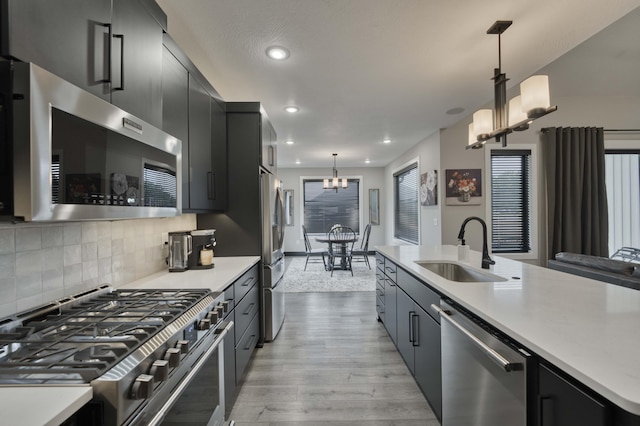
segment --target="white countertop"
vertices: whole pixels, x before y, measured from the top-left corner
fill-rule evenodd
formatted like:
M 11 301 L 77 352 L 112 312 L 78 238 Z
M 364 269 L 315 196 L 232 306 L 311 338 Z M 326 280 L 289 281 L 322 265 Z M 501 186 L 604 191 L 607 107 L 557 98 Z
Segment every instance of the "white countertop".
M 236 257 L 214 257 L 214 268 L 209 269 L 189 270 L 182 272 L 168 272 L 168 270 L 162 271 L 127 284 L 120 288 L 160 289 L 174 289 L 178 288 L 189 289 L 201 289 L 205 288 L 214 291 L 222 291 L 247 271 L 260 260 L 260 256 L 240 256 Z
M 90 385 L 73 385 L 71 386 L 16 386 L 0 387 L 0 424 L 12 425 L 39 426 L 49 425 L 54 426 L 58 425 L 67 419 L 85 404 L 92 399 L 92 389 Z
M 23 425 L 28 426 L 57 425 L 73 414 L 92 398 L 92 387 L 88 385 L 58 386 L 0 386 L 0 424 Z M 220 257 L 214 258 L 215 267 L 211 269 L 197 270 L 190 270 L 183 272 L 174 272 L 162 271 L 133 282 L 121 287 L 126 288 L 169 289 L 183 288 L 188 289 L 200 289 L 205 288 L 215 291 L 222 291 L 231 284 L 260 260 L 259 256 L 240 256 L 238 257 Z
M 492 255 L 496 263 L 488 271 L 507 279 L 503 282 L 482 282 L 464 283 L 449 281 L 415 263 L 416 260 L 445 260 L 457 262 L 457 246 L 377 246 L 376 250 L 439 291 L 508 335 L 522 345 L 629 412 L 640 416 L 640 291 L 576 276 Z M 481 253 L 472 251 L 467 265 L 481 271 Z

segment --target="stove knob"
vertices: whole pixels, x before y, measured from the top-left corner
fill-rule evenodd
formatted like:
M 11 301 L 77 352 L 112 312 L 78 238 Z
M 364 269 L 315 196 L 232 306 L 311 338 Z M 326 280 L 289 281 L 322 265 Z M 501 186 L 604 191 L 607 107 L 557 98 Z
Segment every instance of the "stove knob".
M 219 318 L 217 310 L 212 310 L 207 314 L 207 318 L 211 321 L 209 322 L 214 324 L 217 323 Z
M 198 329 L 201 330 L 207 330 L 210 328 L 211 322 L 210 320 L 205 318 L 205 319 L 200 320 L 198 323 Z
M 166 380 L 168 376 L 169 368 L 169 360 L 157 360 L 153 362 L 153 363 L 149 371 L 149 375 L 153 376 L 154 381 L 161 382 Z
M 224 316 L 225 311 L 223 306 L 222 305 L 218 305 L 215 309 L 218 314 L 219 319 L 220 318 L 223 318 Z
M 225 313 L 229 311 L 229 307 L 230 303 L 229 301 L 223 301 L 222 304 L 223 308 Z
M 187 340 L 179 340 L 176 344 L 175 348 L 179 349 L 182 354 L 186 354 L 189 350 L 189 341 Z
M 144 374 L 140 374 L 135 380 L 131 390 L 131 399 L 147 399 L 151 397 L 153 393 L 154 377 L 150 375 Z
M 180 363 L 180 349 L 176 348 L 170 348 L 165 352 L 164 359 L 165 360 L 167 360 L 169 364 L 169 367 L 173 368 L 177 367 Z

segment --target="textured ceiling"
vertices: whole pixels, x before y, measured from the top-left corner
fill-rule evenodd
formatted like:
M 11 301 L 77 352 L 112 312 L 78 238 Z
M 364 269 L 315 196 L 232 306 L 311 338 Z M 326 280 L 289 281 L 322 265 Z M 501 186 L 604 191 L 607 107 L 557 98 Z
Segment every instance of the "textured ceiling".
M 429 135 L 458 121 L 493 98 L 491 77 L 498 62 L 498 38 L 485 32 L 497 20 L 514 20 L 513 25 L 502 35 L 502 69 L 514 85 L 567 52 L 588 38 L 640 5 L 640 0 L 542 0 L 530 1 L 498 0 L 469 1 L 461 0 L 157 0 L 168 16 L 169 32 L 226 101 L 261 101 L 273 123 L 279 140 L 278 167 L 332 167 L 332 152 L 338 153 L 338 166 L 384 166 Z M 265 49 L 273 44 L 289 48 L 291 55 L 287 61 L 275 62 L 266 57 Z M 300 112 L 291 115 L 282 109 L 291 104 L 300 106 Z M 593 86 L 585 79 L 572 79 L 574 86 Z M 463 108 L 464 112 L 454 115 L 445 113 L 454 108 Z M 295 145 L 284 145 L 286 139 L 294 139 Z M 382 144 L 383 138 L 391 138 L 392 144 Z M 633 44 L 639 39 L 637 25 Z

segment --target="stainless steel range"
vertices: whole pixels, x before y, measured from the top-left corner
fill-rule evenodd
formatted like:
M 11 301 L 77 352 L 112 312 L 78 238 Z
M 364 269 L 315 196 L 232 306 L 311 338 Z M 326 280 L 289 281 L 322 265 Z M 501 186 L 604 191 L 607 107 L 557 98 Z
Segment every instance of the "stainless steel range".
M 124 290 L 103 286 L 85 293 L 54 302 L 44 307 L 0 320 L 0 386 L 91 384 L 94 397 L 88 417 L 94 425 L 145 425 L 166 422 L 187 423 L 191 420 L 199 424 L 219 425 L 224 423 L 223 339 L 233 326 L 233 322 L 222 322 L 223 314 L 228 308 L 221 293 L 213 293 L 207 290 Z

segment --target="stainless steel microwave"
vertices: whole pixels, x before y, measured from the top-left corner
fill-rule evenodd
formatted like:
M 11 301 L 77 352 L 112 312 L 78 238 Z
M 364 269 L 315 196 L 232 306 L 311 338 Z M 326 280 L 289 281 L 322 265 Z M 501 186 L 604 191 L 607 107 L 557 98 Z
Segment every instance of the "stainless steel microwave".
M 11 111 L 10 116 L 11 130 L 8 137 L 12 139 L 13 163 L 14 216 L 26 221 L 91 220 L 180 216 L 182 207 L 180 190 L 182 186 L 181 141 L 136 117 L 31 63 L 2 63 L 11 68 Z

